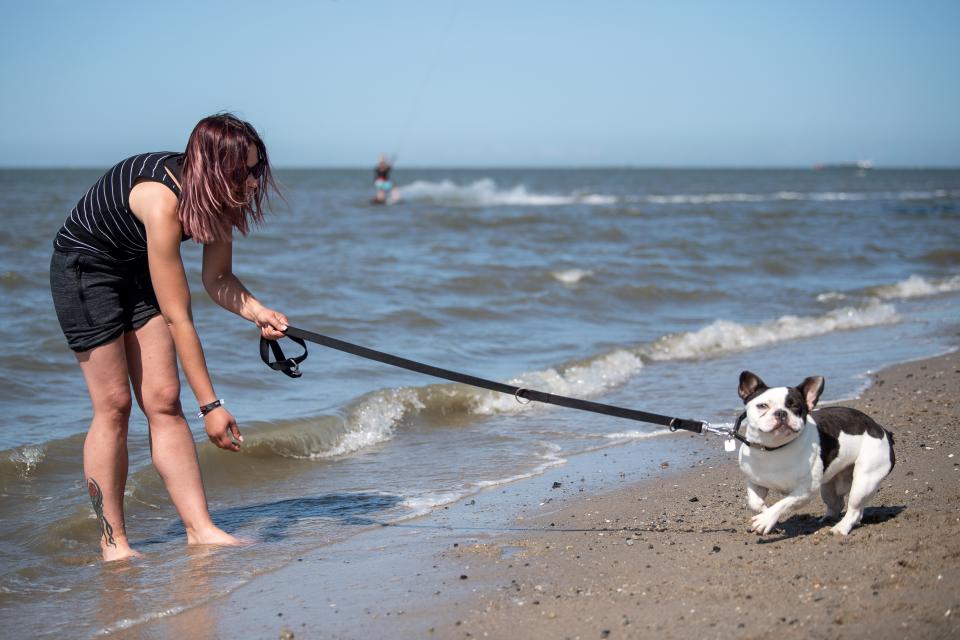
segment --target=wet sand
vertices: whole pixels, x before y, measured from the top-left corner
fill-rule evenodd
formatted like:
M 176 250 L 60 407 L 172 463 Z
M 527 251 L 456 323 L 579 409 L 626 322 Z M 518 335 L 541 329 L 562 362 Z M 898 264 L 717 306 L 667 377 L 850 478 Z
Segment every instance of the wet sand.
M 960 638 L 960 353 L 951 354 L 896 366 L 874 376 L 872 386 L 858 399 L 841 403 L 869 413 L 895 434 L 897 464 L 868 508 L 863 523 L 846 538 L 832 535 L 818 520 L 825 510 L 819 496 L 767 536 L 749 533 L 742 476 L 718 437 L 677 434 L 670 442 L 672 464 L 641 466 L 636 459 L 649 454 L 649 440 L 576 457 L 538 477 L 484 492 L 414 521 L 375 528 L 343 542 L 306 553 L 293 565 L 259 577 L 232 592 L 177 614 L 118 632 L 120 638 L 174 638 L 187 629 L 198 638 L 693 638 Z

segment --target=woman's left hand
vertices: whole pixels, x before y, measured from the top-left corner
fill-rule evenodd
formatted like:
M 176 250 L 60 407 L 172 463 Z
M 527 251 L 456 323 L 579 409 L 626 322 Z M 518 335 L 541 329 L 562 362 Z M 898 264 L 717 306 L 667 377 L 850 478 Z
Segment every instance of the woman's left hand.
M 240 451 L 240 444 L 243 440 L 235 418 L 222 405 L 203 416 L 205 429 L 210 441 L 222 449 L 235 452 Z
M 263 337 L 270 340 L 276 340 L 284 336 L 288 326 L 288 322 L 285 315 L 274 310 L 264 307 L 256 315 L 254 321 L 260 330 Z

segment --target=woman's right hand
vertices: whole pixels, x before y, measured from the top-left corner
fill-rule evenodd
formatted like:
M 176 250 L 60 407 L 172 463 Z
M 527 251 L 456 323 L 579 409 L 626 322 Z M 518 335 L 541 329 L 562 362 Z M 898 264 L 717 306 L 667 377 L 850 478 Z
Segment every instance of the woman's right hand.
M 283 337 L 288 327 L 288 321 L 285 315 L 269 308 L 263 307 L 254 314 L 254 322 L 260 330 L 263 337 L 269 340 L 277 340 Z
M 240 450 L 240 444 L 243 440 L 235 418 L 222 406 L 211 411 L 204 416 L 204 424 L 209 440 L 222 449 L 236 452 Z

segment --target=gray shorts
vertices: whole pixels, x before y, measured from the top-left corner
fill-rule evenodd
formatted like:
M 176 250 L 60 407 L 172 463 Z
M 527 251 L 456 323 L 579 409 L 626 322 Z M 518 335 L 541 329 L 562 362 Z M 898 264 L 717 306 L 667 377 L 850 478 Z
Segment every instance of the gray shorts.
M 159 308 L 149 275 L 146 259 L 127 263 L 119 263 L 82 253 L 54 251 L 50 266 L 50 283 L 54 305 L 60 325 L 70 348 L 77 352 L 86 351 L 115 339 L 124 333 L 141 327 L 150 319 L 160 313 Z

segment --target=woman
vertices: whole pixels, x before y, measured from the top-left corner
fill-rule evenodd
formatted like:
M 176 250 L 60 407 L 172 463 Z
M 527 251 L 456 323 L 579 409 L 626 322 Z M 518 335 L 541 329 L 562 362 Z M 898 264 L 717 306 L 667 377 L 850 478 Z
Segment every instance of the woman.
M 375 179 L 374 184 L 376 192 L 374 202 L 381 204 L 386 203 L 388 193 L 392 193 L 393 187 L 390 177 L 390 173 L 392 166 L 387 160 L 384 155 L 380 155 L 375 170 Z
M 177 357 L 195 396 L 208 438 L 221 449 L 238 452 L 242 438 L 236 421 L 216 395 L 192 318 L 189 289 L 180 253 L 180 242 L 189 238 L 203 245 L 202 282 L 209 296 L 221 306 L 256 324 L 265 338 L 278 339 L 287 328 L 286 316 L 262 305 L 232 272 L 232 230 L 247 235 L 251 222 L 262 223 L 266 188 L 275 189 L 264 144 L 252 126 L 228 113 L 202 119 L 193 130 L 184 153 L 147 153 L 128 158 L 107 171 L 78 203 L 56 236 L 51 264 L 51 288 L 59 322 L 84 375 L 93 406 L 93 418 L 83 447 L 84 474 L 100 528 L 102 557 L 106 562 L 140 555 L 130 547 L 124 522 L 123 499 L 128 467 L 127 436 L 131 402 L 130 386 L 148 422 L 152 459 L 185 526 L 188 544 L 236 545 L 245 542 L 216 527 L 209 515 L 194 442 L 181 407 Z

